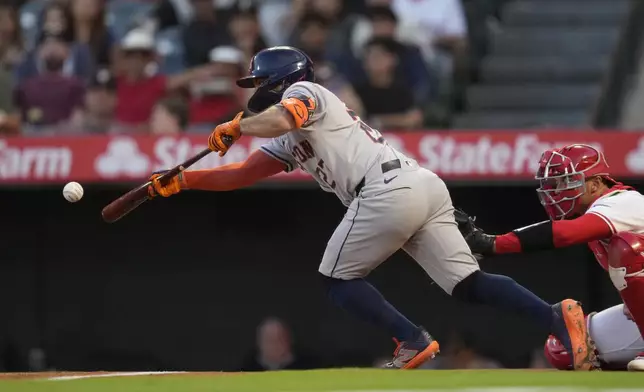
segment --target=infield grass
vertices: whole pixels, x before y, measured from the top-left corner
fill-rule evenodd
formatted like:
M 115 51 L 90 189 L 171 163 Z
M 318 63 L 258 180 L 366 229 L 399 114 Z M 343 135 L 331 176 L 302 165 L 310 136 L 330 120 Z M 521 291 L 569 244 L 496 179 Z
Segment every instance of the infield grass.
M 615 392 L 619 389 L 644 390 L 644 373 L 608 372 L 583 373 L 579 372 L 502 370 L 488 371 L 430 371 L 426 370 L 400 371 L 369 369 L 336 369 L 332 370 L 268 372 L 260 373 L 187 373 L 164 375 L 117 377 L 91 378 L 61 381 L 48 379 L 26 380 L 0 380 L 0 392 L 160 392 L 296 392 L 347 392 L 351 391 L 372 392 L 380 391 L 417 392 L 438 389 L 458 389 L 481 388 L 487 391 L 527 392 L 526 388 L 541 387 L 540 392 L 552 391 L 611 390 Z

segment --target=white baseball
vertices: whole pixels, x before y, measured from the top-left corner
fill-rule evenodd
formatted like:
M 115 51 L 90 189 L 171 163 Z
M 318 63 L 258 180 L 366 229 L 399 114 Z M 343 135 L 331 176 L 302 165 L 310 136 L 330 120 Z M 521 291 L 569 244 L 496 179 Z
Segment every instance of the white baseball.
M 79 183 L 75 182 L 69 182 L 64 186 L 63 193 L 64 198 L 68 201 L 73 203 L 79 201 L 83 197 L 84 191 L 82 187 Z

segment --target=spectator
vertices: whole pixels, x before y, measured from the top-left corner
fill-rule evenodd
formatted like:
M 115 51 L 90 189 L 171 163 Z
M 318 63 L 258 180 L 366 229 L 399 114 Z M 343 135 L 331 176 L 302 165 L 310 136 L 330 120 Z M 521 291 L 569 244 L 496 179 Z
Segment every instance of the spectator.
M 255 350 L 248 355 L 241 368 L 242 371 L 292 370 L 314 369 L 321 366 L 317 361 L 294 350 L 291 334 L 288 328 L 284 322 L 275 318 L 268 318 L 261 323 L 257 330 L 256 342 L 257 346 Z
M 299 21 L 302 25 L 298 30 L 300 35 L 296 39 L 299 47 L 309 55 L 315 64 L 317 81 L 334 93 L 344 102 L 359 116 L 363 114 L 362 104 L 353 87 L 343 76 L 339 74 L 336 68 L 336 62 L 341 60 L 328 58 L 326 48 L 331 26 L 329 21 L 321 15 L 313 14 L 307 14 Z
M 41 37 L 41 41 L 37 50 L 39 63 L 43 64 L 43 71 L 32 77 L 22 81 L 16 88 L 14 98 L 15 103 L 22 113 L 23 121 L 36 127 L 40 128 L 44 126 L 56 126 L 70 119 L 74 112 L 82 109 L 85 90 L 83 81 L 76 77 L 65 74 L 63 68 L 70 49 L 64 37 L 50 33 L 44 33 Z
M 422 113 L 415 105 L 413 94 L 404 83 L 397 76 L 396 69 L 400 62 L 398 52 L 398 45 L 394 40 L 385 38 L 374 38 L 367 44 L 363 60 L 363 65 L 367 78 L 366 82 L 357 85 L 355 89 L 363 103 L 369 124 L 375 128 L 402 129 L 412 128 L 421 126 L 423 118 Z
M 255 53 L 267 47 L 266 43 L 262 37 L 256 11 L 253 9 L 248 9 L 246 10 L 240 10 L 234 14 L 229 24 L 229 31 L 233 41 L 236 46 L 243 51 L 247 64 L 250 63 L 250 60 Z
M 344 7 L 344 2 L 341 0 L 298 0 L 302 9 L 296 17 L 296 29 L 292 35 L 291 42 L 294 42 L 294 38 L 300 35 L 298 29 L 305 26 L 299 21 L 305 16 L 313 13 L 321 16 L 327 19 L 332 27 L 328 40 L 326 49 L 329 54 L 335 55 L 339 55 L 350 52 L 349 39 L 357 18 L 353 15 L 346 13 Z
M 120 129 L 124 130 L 128 128 L 132 131 L 148 131 L 148 122 L 155 104 L 169 92 L 174 92 L 182 88 L 187 88 L 191 82 L 208 80 L 211 76 L 212 72 L 209 67 L 199 67 L 180 74 L 166 76 L 157 73 L 156 52 L 153 34 L 145 29 L 133 29 L 124 38 L 121 45 L 122 57 L 122 65 L 117 79 L 117 98 L 116 117 Z
M 385 38 L 395 40 L 398 47 L 397 51 L 400 55 L 400 69 L 403 77 L 409 88 L 413 89 L 416 102 L 420 104 L 424 104 L 431 98 L 431 94 L 435 92 L 431 87 L 430 72 L 417 45 L 401 42 L 397 35 L 400 29 L 396 15 L 389 6 L 384 5 L 382 6 L 372 6 L 367 9 L 367 23 L 368 31 L 363 37 L 362 46 L 369 38 Z M 358 57 L 362 56 L 361 50 L 357 52 Z
M 12 94 L 12 85 L 11 74 L 4 69 L 0 69 L 0 135 L 5 135 L 18 134 L 20 131 L 20 115 L 15 112 Z
M 229 43 L 230 39 L 225 23 L 218 20 L 216 10 L 212 0 L 190 0 L 195 12 L 193 20 L 184 27 L 182 34 L 183 43 L 185 50 L 185 58 L 187 66 L 191 67 L 208 63 L 210 50 L 215 47 Z
M 162 100 L 156 104 L 151 116 L 150 123 L 150 130 L 152 134 L 159 135 L 176 135 L 186 130 L 189 122 L 189 108 L 187 102 L 180 97 L 171 97 Z
M 221 46 L 215 48 L 210 52 L 211 70 L 215 76 L 207 82 L 194 83 L 191 87 L 190 115 L 194 130 L 202 130 L 210 132 L 215 125 L 231 119 L 240 111 L 245 109 L 248 97 L 245 90 L 237 87 L 235 81 L 242 76 L 246 67 L 246 62 L 243 54 L 239 49 L 229 46 Z
M 71 7 L 73 18 L 73 24 L 74 38 L 76 42 L 87 45 L 93 57 L 94 62 L 97 66 L 102 67 L 109 66 L 112 56 L 112 50 L 114 43 L 114 36 L 105 25 L 105 2 L 102 0 L 71 0 Z
M 41 15 L 42 24 L 41 32 L 50 35 L 59 35 L 65 40 L 69 42 L 73 41 L 75 34 L 71 11 L 66 2 L 57 0 L 48 2 Z
M 426 54 L 426 58 L 430 61 L 444 79 L 454 76 L 458 79 L 467 77 L 468 60 L 467 56 L 468 52 L 467 26 L 461 0 L 392 0 L 392 6 L 399 18 L 408 25 L 415 26 L 417 37 L 426 38 L 421 46 Z
M 7 70 L 11 70 L 23 60 L 24 55 L 22 33 L 18 18 L 16 9 L 10 5 L 4 4 L 0 6 L 0 67 Z
M 108 69 L 100 69 L 91 80 L 85 96 L 84 105 L 84 110 L 77 112 L 71 122 L 70 129 L 79 132 L 104 134 L 110 130 L 113 124 L 116 105 L 116 81 Z
M 43 27 L 39 35 L 38 43 L 42 41 L 42 37 L 51 36 L 56 36 L 60 42 L 65 42 L 67 48 L 62 71 L 64 75 L 70 76 L 73 75 L 85 81 L 89 81 L 93 72 L 93 64 L 90 51 L 86 45 L 73 43 L 75 34 L 73 25 L 70 24 L 71 16 L 69 9 L 65 4 L 53 1 L 49 3 L 43 12 Z M 36 49 L 27 54 L 26 59 L 16 68 L 16 76 L 19 82 L 25 80 L 39 74 L 44 69 L 44 65 L 38 61 L 39 56 Z

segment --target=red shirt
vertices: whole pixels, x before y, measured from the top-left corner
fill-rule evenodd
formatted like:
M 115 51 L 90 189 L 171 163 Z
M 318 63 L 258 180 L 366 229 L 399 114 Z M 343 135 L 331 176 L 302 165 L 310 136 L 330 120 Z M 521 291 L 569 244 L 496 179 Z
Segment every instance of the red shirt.
M 31 78 L 19 84 L 14 92 L 14 101 L 21 111 L 23 119 L 27 122 L 38 125 L 52 125 L 69 119 L 75 109 L 82 108 L 85 91 L 82 81 L 74 77 L 69 77 L 57 74 L 43 74 Z
M 157 75 L 152 77 L 132 82 L 122 77 L 117 78 L 117 97 L 116 118 L 118 122 L 126 124 L 138 124 L 147 122 L 157 101 L 165 95 L 167 82 L 166 76 L 162 75 Z
M 190 121 L 192 124 L 207 123 L 220 123 L 224 117 L 231 114 L 238 106 L 233 97 L 225 96 L 215 95 L 191 99 L 190 104 Z

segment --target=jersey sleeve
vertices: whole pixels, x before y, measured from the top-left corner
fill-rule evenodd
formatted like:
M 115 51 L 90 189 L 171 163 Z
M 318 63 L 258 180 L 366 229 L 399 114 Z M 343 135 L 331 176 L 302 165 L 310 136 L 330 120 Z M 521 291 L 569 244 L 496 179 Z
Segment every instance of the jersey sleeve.
M 274 138 L 267 143 L 261 146 L 260 150 L 271 157 L 281 162 L 285 165 L 284 172 L 290 172 L 296 168 L 297 164 L 294 158 L 290 153 L 286 147 L 286 142 L 283 136 Z
M 309 82 L 299 82 L 290 86 L 284 93 L 280 105 L 286 109 L 293 117 L 299 128 L 305 128 L 314 123 L 324 116 L 326 108 L 326 104 L 322 94 L 324 93 L 316 84 Z
M 586 213 L 598 216 L 604 220 L 609 226 L 613 234 L 619 232 L 626 231 L 641 230 L 644 226 L 644 196 L 636 191 L 625 191 L 607 195 L 598 200 L 590 207 Z

